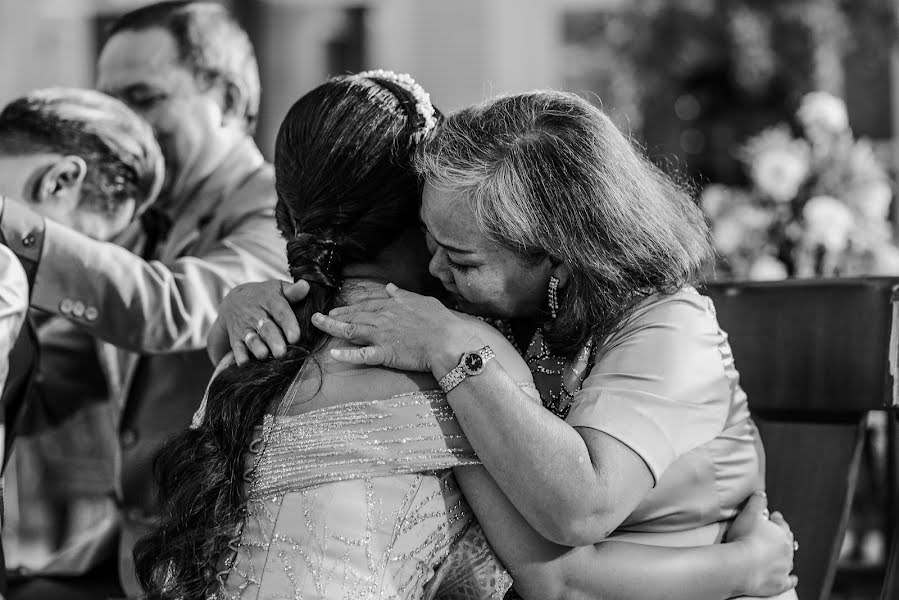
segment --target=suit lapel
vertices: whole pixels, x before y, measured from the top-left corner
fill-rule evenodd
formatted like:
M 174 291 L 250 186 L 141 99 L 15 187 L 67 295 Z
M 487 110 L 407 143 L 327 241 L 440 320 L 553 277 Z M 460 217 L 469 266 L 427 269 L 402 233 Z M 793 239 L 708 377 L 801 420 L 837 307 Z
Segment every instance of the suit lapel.
M 200 183 L 195 190 L 179 203 L 177 214 L 171 214 L 173 226 L 169 236 L 156 254 L 159 261 L 168 262 L 186 254 L 205 242 L 209 236 L 205 235 L 207 227 L 224 208 L 224 204 L 232 194 L 253 177 L 264 164 L 264 159 L 252 140 L 248 139 L 237 145 L 213 173 Z

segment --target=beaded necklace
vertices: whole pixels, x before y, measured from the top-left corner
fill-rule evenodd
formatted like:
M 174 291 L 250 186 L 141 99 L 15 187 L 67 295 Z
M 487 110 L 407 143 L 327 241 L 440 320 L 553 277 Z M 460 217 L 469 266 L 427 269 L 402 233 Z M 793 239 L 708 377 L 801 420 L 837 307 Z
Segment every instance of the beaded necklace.
M 595 357 L 595 345 L 592 339 L 571 359 L 557 356 L 551 352 L 545 342 L 543 328 L 538 327 L 526 349 L 520 346 L 514 336 L 509 322 L 501 319 L 490 320 L 478 317 L 479 319 L 491 325 L 504 335 L 526 362 L 534 377 L 535 384 L 540 394 L 542 402 L 545 408 L 560 418 L 565 419 L 570 411 L 575 394 L 579 391 L 590 370 Z

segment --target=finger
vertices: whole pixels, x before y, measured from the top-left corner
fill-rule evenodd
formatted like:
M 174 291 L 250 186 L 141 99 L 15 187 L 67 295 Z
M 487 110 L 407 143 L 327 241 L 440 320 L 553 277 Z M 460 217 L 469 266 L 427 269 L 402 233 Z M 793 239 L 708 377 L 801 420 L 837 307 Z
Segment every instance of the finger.
M 794 589 L 798 584 L 798 576 L 794 575 L 790 575 L 788 579 L 789 579 L 789 585 L 788 589 Z
M 296 316 L 285 292 L 285 283 L 281 281 L 282 297 L 275 296 L 263 307 L 267 314 L 262 316 L 262 318 L 270 318 L 281 331 L 279 335 L 285 345 L 288 344 L 298 343 L 300 336 L 300 327 Z
M 765 514 L 768 509 L 767 506 L 768 502 L 766 494 L 760 491 L 756 491 L 748 499 L 743 509 L 745 511 L 757 514 Z
M 375 328 L 368 324 L 352 322 L 346 323 L 321 314 L 316 312 L 312 317 L 312 322 L 315 327 L 324 332 L 334 337 L 360 344 L 371 342 Z
M 210 329 L 207 339 L 207 354 L 214 365 L 218 364 L 222 358 L 231 348 L 229 340 L 228 332 L 221 320 L 217 318 Z
M 255 330 L 247 333 L 243 340 L 250 353 L 258 360 L 265 360 L 270 356 L 270 352 L 269 348 L 262 340 L 259 334 Z
M 347 324 L 353 323 L 358 324 L 370 325 L 377 328 L 379 320 L 379 316 L 383 313 L 362 312 L 333 317 L 327 316 L 337 322 Z
M 343 349 L 332 349 L 330 352 L 332 357 L 336 360 L 340 362 L 363 365 L 383 365 L 386 360 L 386 354 L 382 348 L 377 346 L 365 346 L 367 347 Z
M 270 351 L 272 356 L 276 358 L 282 357 L 286 352 L 286 343 L 281 328 L 270 319 L 261 319 L 256 328 L 259 335 L 264 343 Z
M 263 310 L 254 308 L 252 312 L 248 311 L 234 314 L 226 323 L 228 333 L 229 341 L 232 346 L 237 343 L 246 343 L 244 339 L 248 331 L 253 331 L 256 325 L 261 319 L 266 318 L 267 314 Z
M 412 297 L 418 295 L 413 292 L 408 291 L 401 288 L 392 283 L 388 283 L 385 288 L 388 294 L 391 298 L 395 298 L 400 299 Z
M 353 303 L 354 304 L 334 308 L 329 313 L 330 316 L 337 316 L 362 312 L 369 312 L 374 313 L 382 310 L 393 303 L 390 299 L 380 298 L 375 298 Z
M 235 362 L 238 366 L 243 366 L 249 362 L 249 355 L 245 345 L 242 341 L 237 341 L 231 346 L 231 350 L 234 356 Z
M 771 515 L 771 522 L 781 527 L 781 528 L 788 536 L 792 537 L 793 535 L 792 531 L 788 523 L 784 518 L 782 514 L 778 512 L 776 512 Z
M 281 286 L 282 293 L 288 302 L 292 304 L 304 300 L 308 294 L 310 289 L 309 283 L 302 279 L 292 284 L 282 281 Z

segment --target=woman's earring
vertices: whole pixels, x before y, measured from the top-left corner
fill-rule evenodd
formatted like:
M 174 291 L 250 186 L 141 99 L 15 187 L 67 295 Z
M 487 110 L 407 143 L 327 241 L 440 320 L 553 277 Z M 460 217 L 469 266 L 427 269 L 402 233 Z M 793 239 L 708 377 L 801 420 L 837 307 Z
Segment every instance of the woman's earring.
M 557 291 L 560 281 L 556 276 L 551 276 L 549 280 L 548 293 L 548 302 L 551 318 L 556 320 L 559 307 L 558 302 Z

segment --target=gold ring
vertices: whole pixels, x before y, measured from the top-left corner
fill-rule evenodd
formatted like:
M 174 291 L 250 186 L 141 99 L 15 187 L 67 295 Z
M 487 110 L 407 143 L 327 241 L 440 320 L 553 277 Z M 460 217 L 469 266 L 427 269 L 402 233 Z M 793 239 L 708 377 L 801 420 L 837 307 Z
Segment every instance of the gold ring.
M 258 331 L 261 330 L 261 329 L 265 323 L 269 319 L 265 318 L 260 318 L 257 323 L 255 328 L 257 332 Z
M 250 339 L 254 336 L 258 335 L 256 331 L 250 331 L 245 335 L 244 340 L 245 343 L 248 347 L 250 343 Z
M 770 518 L 770 513 L 769 509 L 765 508 L 762 513 L 763 518 L 768 519 Z

